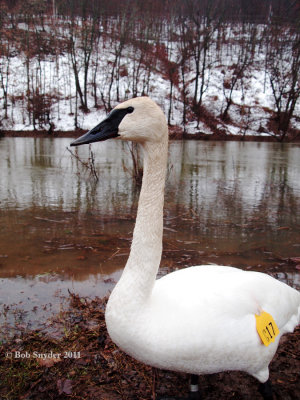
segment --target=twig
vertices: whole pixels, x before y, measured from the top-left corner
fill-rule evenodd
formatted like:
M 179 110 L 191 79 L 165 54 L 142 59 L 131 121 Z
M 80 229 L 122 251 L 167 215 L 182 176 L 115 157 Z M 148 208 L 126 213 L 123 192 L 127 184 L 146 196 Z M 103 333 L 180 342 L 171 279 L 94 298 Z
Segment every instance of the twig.
M 89 157 L 87 161 L 82 161 L 78 154 L 75 154 L 72 150 L 67 147 L 66 148 L 69 152 L 73 158 L 74 157 L 84 168 L 86 168 L 94 178 L 97 183 L 99 179 L 98 176 L 95 166 L 95 159 L 93 151 L 92 152 L 91 147 L 89 144 Z

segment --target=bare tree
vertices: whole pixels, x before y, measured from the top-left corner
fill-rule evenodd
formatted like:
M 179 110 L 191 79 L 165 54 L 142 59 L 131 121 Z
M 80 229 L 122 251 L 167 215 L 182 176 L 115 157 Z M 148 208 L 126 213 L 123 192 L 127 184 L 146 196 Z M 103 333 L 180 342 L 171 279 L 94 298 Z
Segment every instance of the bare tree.
M 292 31 L 291 27 L 283 26 L 273 26 L 271 29 L 269 52 L 267 56 L 267 69 L 275 105 L 275 110 L 276 116 L 275 121 L 276 125 L 276 135 L 279 141 L 284 141 L 290 127 L 290 123 L 294 113 L 296 105 L 300 97 L 300 35 L 299 31 Z
M 188 28 L 186 22 L 186 18 L 181 16 L 178 20 L 177 26 L 179 27 L 179 49 L 180 59 L 178 62 L 180 71 L 181 85 L 181 93 L 183 105 L 183 110 L 182 121 L 184 134 L 186 133 L 187 113 L 189 103 L 188 96 L 188 77 L 190 53 L 190 45 L 189 41 Z
M 68 46 L 73 70 L 76 88 L 79 97 L 82 110 L 86 112 L 89 110 L 88 105 L 87 93 L 88 91 L 88 75 L 92 56 L 95 46 L 99 41 L 101 33 L 100 24 L 100 17 L 96 10 L 91 16 L 85 15 L 80 18 L 74 15 L 71 18 L 69 30 Z M 80 74 L 81 70 L 83 70 L 83 84 L 81 83 Z
M 233 102 L 232 95 L 233 97 L 233 92 L 237 85 L 239 81 L 241 81 L 244 76 L 245 71 L 248 66 L 249 62 L 249 56 L 248 52 L 245 48 L 241 47 L 239 50 L 237 61 L 228 68 L 224 75 L 223 86 L 223 91 L 226 104 L 225 108 L 221 116 L 224 121 L 228 118 L 228 113 L 229 109 Z
M 245 75 L 252 64 L 255 50 L 255 47 L 258 40 L 258 33 L 255 24 L 248 24 L 244 23 L 239 29 L 238 39 L 232 43 L 231 53 L 233 54 L 237 53 L 237 56 L 232 65 L 224 69 L 223 87 L 223 91 L 225 102 L 225 107 L 221 114 L 221 118 L 225 121 L 228 117 L 228 113 L 230 108 L 233 103 L 233 93 L 239 84 L 244 91 L 243 83 Z
M 134 10 L 130 15 L 128 10 L 125 9 L 123 13 L 118 16 L 117 23 L 114 27 L 114 31 L 112 35 L 113 43 L 113 60 L 111 64 L 110 82 L 108 88 L 107 99 L 108 109 L 111 110 L 112 108 L 112 92 L 113 86 L 115 86 L 116 94 L 116 101 L 120 101 L 120 84 L 121 70 L 124 65 L 121 65 L 121 61 L 123 54 L 124 49 L 130 37 L 133 33 L 134 19 Z
M 3 95 L 3 106 L 5 113 L 4 118 L 7 119 L 8 117 L 8 93 L 9 81 L 10 59 L 10 55 L 12 43 L 11 31 L 7 28 L 6 23 L 7 15 L 7 11 L 5 7 L 0 9 L 0 54 L 2 54 L 0 61 L 0 83 Z
M 221 23 L 221 11 L 220 13 L 221 2 L 217 0 L 206 0 L 200 3 L 198 0 L 189 0 L 187 3 L 189 8 L 188 21 L 189 19 L 188 29 L 188 33 L 190 44 L 190 49 L 194 62 L 194 90 L 193 101 L 197 106 L 201 106 L 204 94 L 208 86 L 208 77 L 206 77 L 209 61 L 209 51 L 213 41 L 213 36 L 215 32 L 219 27 Z

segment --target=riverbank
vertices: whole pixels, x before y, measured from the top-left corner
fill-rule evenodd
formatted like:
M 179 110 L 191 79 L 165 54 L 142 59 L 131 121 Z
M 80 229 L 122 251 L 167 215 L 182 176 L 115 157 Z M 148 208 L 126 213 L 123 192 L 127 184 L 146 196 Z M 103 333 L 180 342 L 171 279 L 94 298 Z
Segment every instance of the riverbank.
M 180 127 L 173 126 L 169 128 L 169 136 L 170 140 L 193 140 L 216 141 L 236 141 L 259 142 L 280 142 L 276 136 L 272 135 L 267 136 L 257 135 L 242 135 L 220 134 L 207 134 L 200 132 L 192 134 L 184 133 Z M 60 137 L 61 138 L 74 138 L 84 134 L 87 130 L 77 129 L 79 130 L 65 131 L 60 130 L 49 133 L 49 132 L 45 130 L 39 131 L 16 131 L 12 130 L 0 131 L 0 137 L 28 137 L 47 138 L 51 137 L 56 138 Z M 300 135 L 291 137 L 287 136 L 283 142 L 290 143 L 300 143 Z
M 104 316 L 106 299 L 80 297 L 70 292 L 68 309 L 62 311 L 46 323 L 44 329 L 22 332 L 21 336 L 17 336 L 0 345 L 0 398 L 9 400 L 16 399 L 30 400 L 67 399 L 93 400 L 97 398 L 108 400 L 154 399 L 154 391 L 157 396 L 186 396 L 188 387 L 188 377 L 184 374 L 156 370 L 141 364 L 125 354 L 114 345 L 107 334 Z M 270 366 L 270 373 L 276 400 L 283 400 L 300 398 L 299 370 L 300 366 L 300 327 L 293 333 L 283 337 L 277 353 Z M 199 377 L 202 396 L 207 400 L 234 399 L 259 399 L 258 382 L 247 374 L 239 372 L 225 372 Z

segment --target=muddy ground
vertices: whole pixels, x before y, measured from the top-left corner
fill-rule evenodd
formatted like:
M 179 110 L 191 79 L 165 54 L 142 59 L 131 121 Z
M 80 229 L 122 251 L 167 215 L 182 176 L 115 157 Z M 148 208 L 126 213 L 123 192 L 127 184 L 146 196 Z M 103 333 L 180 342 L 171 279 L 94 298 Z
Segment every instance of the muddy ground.
M 139 400 L 154 399 L 154 394 L 167 397 L 176 396 L 186 397 L 188 388 L 188 377 L 184 374 L 154 370 L 134 360 L 122 352 L 111 342 L 105 327 L 104 314 L 106 300 L 81 298 L 70 293 L 69 306 L 49 321 L 42 330 L 34 331 L 26 331 L 20 326 L 21 336 L 3 340 L 0 346 L 0 399 L 45 400 L 77 399 L 88 400 Z M 277 353 L 269 368 L 274 390 L 274 399 L 291 400 L 300 399 L 300 327 L 293 333 L 283 337 Z M 201 376 L 199 380 L 203 399 L 209 400 L 232 399 L 261 399 L 258 382 L 247 374 L 239 372 L 226 372 L 207 376 Z M 157 379 L 154 386 L 154 375 Z M 23 359 L 17 355 L 22 354 Z

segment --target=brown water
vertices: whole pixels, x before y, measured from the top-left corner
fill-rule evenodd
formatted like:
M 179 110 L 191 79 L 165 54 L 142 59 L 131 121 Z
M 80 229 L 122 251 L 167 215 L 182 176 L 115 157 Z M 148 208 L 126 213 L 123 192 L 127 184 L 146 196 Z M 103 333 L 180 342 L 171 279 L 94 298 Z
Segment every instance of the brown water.
M 125 143 L 110 141 L 93 145 L 99 179 L 97 184 L 66 149 L 71 139 L 4 138 L 0 140 L 0 307 L 3 319 L 20 325 L 36 327 L 54 312 L 58 311 L 63 297 L 70 291 L 87 296 L 105 296 L 119 277 L 128 256 L 138 197 L 138 191 L 128 172 L 131 167 L 130 153 Z M 289 144 L 185 141 L 171 143 L 165 207 L 164 250 L 160 274 L 179 268 L 202 263 L 212 263 L 230 265 L 267 272 L 297 288 L 300 288 L 300 269 L 296 257 L 300 256 L 299 212 L 300 198 L 300 146 Z M 88 147 L 76 149 L 82 159 L 88 158 Z

